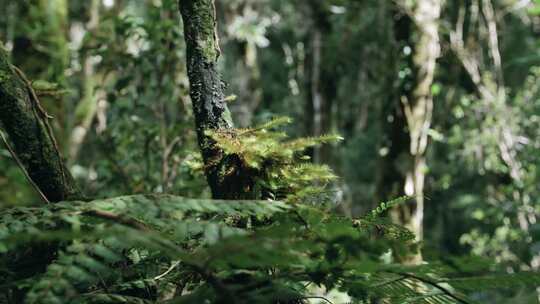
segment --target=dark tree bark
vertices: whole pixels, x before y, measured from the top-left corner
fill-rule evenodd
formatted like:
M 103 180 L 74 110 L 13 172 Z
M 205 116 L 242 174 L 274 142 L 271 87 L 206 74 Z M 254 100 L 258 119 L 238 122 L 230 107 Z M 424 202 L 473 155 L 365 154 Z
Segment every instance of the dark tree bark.
M 320 136 L 326 134 L 331 133 L 334 119 L 333 108 L 337 93 L 337 85 L 340 79 L 338 71 L 339 60 L 331 62 L 324 46 L 328 42 L 328 38 L 332 31 L 331 15 L 324 1 L 320 0 L 306 1 L 307 8 L 312 16 L 313 22 L 309 37 L 309 52 L 307 57 L 310 64 L 306 66 L 306 73 L 307 77 L 306 88 L 307 93 L 306 112 L 308 117 L 306 123 L 307 135 L 314 136 Z M 311 152 L 314 163 L 322 163 L 331 164 L 333 160 L 332 155 L 332 148 L 328 145 L 314 147 Z M 339 58 L 338 54 L 335 58 Z
M 56 142 L 46 116 L 24 75 L 9 63 L 7 52 L 0 45 L 0 122 L 7 133 L 13 145 L 13 149 L 29 176 L 49 202 L 55 202 L 83 198 L 69 171 L 65 166 L 57 148 Z
M 223 84 L 217 69 L 217 62 L 220 55 L 220 51 L 216 28 L 216 19 L 215 4 L 213 0 L 179 0 L 179 5 L 184 25 L 184 32 L 186 47 L 188 77 L 190 82 L 190 94 L 192 101 L 199 144 L 205 165 L 206 176 L 214 198 L 225 199 L 254 198 L 254 193 L 252 177 L 243 167 L 241 160 L 234 156 L 226 156 L 223 152 L 208 135 L 207 131 L 218 130 L 225 131 L 233 129 L 233 122 L 223 94 Z

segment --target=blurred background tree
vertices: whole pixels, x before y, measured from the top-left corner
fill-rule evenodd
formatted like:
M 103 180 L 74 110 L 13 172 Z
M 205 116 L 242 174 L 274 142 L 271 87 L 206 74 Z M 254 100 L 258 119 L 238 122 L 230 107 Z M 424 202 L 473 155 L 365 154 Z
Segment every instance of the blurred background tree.
M 242 127 L 264 122 L 272 117 L 286 115 L 295 119 L 288 132 L 305 137 L 339 132 L 345 139 L 340 145 L 310 150 L 314 162 L 329 164 L 341 178 L 333 183 L 331 196 L 336 203 L 335 208 L 348 215 L 360 215 L 380 203 L 408 193 L 424 204 L 423 216 L 417 216 L 414 230 L 422 239 L 424 257 L 473 254 L 492 256 L 510 271 L 540 269 L 540 132 L 540 4 L 539 0 L 395 1 L 363 0 L 292 1 L 280 0 L 228 0 L 216 1 L 222 52 L 220 61 L 225 90 L 235 122 Z M 0 39 L 11 54 L 13 63 L 22 69 L 40 90 L 45 107 L 55 118 L 52 122 L 68 166 L 88 196 L 103 197 L 128 193 L 171 193 L 190 196 L 210 196 L 204 178 L 192 168 L 198 151 L 184 63 L 184 48 L 176 0 L 96 0 L 86 1 L 0 0 L 3 16 L 0 20 Z M 0 201 L 9 204 L 39 200 L 3 145 L 0 151 Z M 410 118 L 417 101 L 430 105 L 416 123 Z M 418 209 L 396 210 L 390 214 L 414 214 Z M 422 65 L 436 64 L 427 77 Z M 413 150 L 420 133 L 423 147 Z M 427 20 L 421 10 L 434 14 Z M 438 54 L 421 55 L 428 49 Z

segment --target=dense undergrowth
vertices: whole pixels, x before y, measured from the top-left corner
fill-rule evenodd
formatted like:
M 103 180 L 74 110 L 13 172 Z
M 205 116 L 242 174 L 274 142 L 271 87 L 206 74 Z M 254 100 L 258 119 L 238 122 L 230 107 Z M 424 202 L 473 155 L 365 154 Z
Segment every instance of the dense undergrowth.
M 485 297 L 485 291 L 491 289 L 515 291 L 540 285 L 540 275 L 532 273 L 506 274 L 497 271 L 492 264 L 479 258 L 450 258 L 440 261 L 426 261 L 423 265 L 405 266 L 394 262 L 393 256 L 407 253 L 415 245 L 412 232 L 386 220 L 384 214 L 387 209 L 408 202 L 409 198 L 405 197 L 381 204 L 378 208 L 358 219 L 347 218 L 334 212 L 324 185 L 336 178 L 327 167 L 308 164 L 304 151 L 311 146 L 340 139 L 334 136 L 288 140 L 285 134 L 271 130 L 288 119 L 277 119 L 261 127 L 210 134 L 227 154 L 234 154 L 257 173 L 259 188 L 269 194 L 265 200 L 231 201 L 192 199 L 170 195 L 133 195 L 83 202 L 75 201 L 31 207 L 16 207 L 2 210 L 0 217 L 0 303 L 278 303 L 331 302 L 321 290 L 339 292 L 345 300 L 354 303 L 475 303 Z

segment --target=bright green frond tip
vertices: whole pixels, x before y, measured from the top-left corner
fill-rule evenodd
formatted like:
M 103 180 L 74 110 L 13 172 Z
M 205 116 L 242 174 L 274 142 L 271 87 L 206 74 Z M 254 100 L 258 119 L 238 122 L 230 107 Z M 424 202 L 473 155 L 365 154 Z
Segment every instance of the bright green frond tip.
M 411 196 L 402 196 L 395 199 L 389 201 L 383 202 L 382 202 L 365 217 L 365 219 L 372 219 L 377 217 L 383 215 L 384 212 L 392 208 L 397 206 L 402 205 L 411 201 L 415 198 Z
M 289 124 L 290 124 L 294 121 L 290 118 L 288 117 L 277 117 L 255 128 L 256 129 L 260 130 L 267 129 L 275 128 L 281 126 Z

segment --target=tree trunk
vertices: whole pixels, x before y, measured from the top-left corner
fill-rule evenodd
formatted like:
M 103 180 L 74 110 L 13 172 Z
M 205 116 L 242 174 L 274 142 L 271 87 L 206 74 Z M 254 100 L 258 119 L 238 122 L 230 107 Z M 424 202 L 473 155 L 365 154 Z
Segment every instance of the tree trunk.
M 425 177 L 427 169 L 425 155 L 428 144 L 428 133 L 430 128 L 433 109 L 433 99 L 431 91 L 434 77 L 436 62 L 440 52 L 439 45 L 438 24 L 441 7 L 441 0 L 420 0 L 412 7 L 403 6 L 405 10 L 410 11 L 411 17 L 416 29 L 416 39 L 413 43 L 413 54 L 412 61 L 414 76 L 414 87 L 410 96 L 402 96 L 401 99 L 408 129 L 410 142 L 404 188 L 405 194 L 414 197 L 414 202 L 399 207 L 394 214 L 394 220 L 410 229 L 416 236 L 418 241 L 423 240 L 424 190 Z M 414 255 L 405 259 L 411 263 L 419 263 L 422 259 L 419 249 Z
M 260 72 L 257 60 L 257 46 L 251 42 L 240 42 L 237 47 L 241 49 L 240 58 L 237 60 L 236 67 L 241 77 L 235 81 L 238 91 L 236 91 L 238 95 L 236 100 L 231 106 L 231 110 L 236 124 L 241 128 L 246 128 L 252 125 L 253 120 L 256 111 L 262 100 L 262 91 L 260 87 Z
M 320 81 L 321 75 L 321 65 L 322 35 L 319 28 L 315 27 L 312 34 L 312 55 L 310 87 L 311 106 L 313 110 L 312 127 L 313 125 L 312 134 L 314 136 L 320 136 L 323 134 L 322 125 L 322 116 L 323 100 Z M 321 151 L 320 147 L 314 147 L 313 156 L 313 161 L 316 163 L 321 163 Z
M 31 179 L 36 185 L 49 202 L 56 202 L 66 200 L 78 199 L 82 197 L 69 171 L 65 166 L 61 157 L 45 113 L 39 103 L 26 79 L 9 62 L 7 53 L 0 45 L 0 122 L 8 134 L 13 144 L 13 150 Z
M 220 53 L 216 27 L 216 19 L 215 4 L 213 0 L 179 0 L 180 11 L 184 24 L 184 36 L 186 44 L 186 53 L 188 77 L 190 82 L 190 94 L 192 102 L 199 144 L 205 165 L 206 176 L 214 198 L 225 199 L 253 198 L 254 194 L 252 176 L 242 168 L 241 160 L 233 155 L 227 157 L 206 132 L 218 130 L 225 131 L 233 129 L 233 122 L 223 94 L 223 85 L 217 70 L 217 63 Z
M 309 2 L 309 9 L 312 15 L 313 23 L 309 39 L 310 43 L 309 65 L 306 74 L 308 75 L 307 84 L 307 103 L 306 112 L 309 116 L 306 125 L 309 136 L 320 136 L 326 134 L 331 133 L 334 111 L 333 103 L 336 98 L 337 92 L 337 84 L 340 75 L 336 71 L 336 62 L 328 62 L 329 57 L 327 55 L 324 48 L 325 41 L 332 31 L 332 24 L 330 19 L 330 15 L 324 2 L 320 0 L 314 0 Z M 331 151 L 331 147 L 327 145 L 319 146 L 313 148 L 312 153 L 314 163 L 332 163 Z
M 97 113 L 99 97 L 96 91 L 96 86 L 95 63 L 91 55 L 87 54 L 83 60 L 83 74 L 84 78 L 83 89 L 83 98 L 77 106 L 75 110 L 75 125 L 70 135 L 69 154 L 69 161 L 72 162 L 76 161 L 77 157 Z M 87 23 L 87 31 L 91 33 L 95 31 L 99 25 L 100 17 L 100 0 L 91 0 L 89 23 Z

